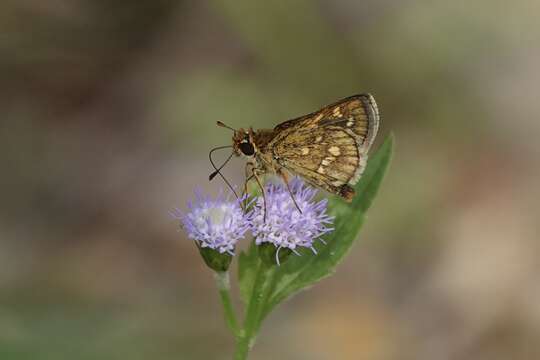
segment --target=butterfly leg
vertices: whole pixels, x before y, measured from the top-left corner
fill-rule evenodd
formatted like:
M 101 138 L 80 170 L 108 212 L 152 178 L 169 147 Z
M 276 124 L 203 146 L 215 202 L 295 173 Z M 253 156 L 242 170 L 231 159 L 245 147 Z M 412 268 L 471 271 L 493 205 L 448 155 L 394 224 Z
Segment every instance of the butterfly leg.
M 285 172 L 281 169 L 280 168 L 277 172 L 278 175 L 281 176 L 281 177 L 285 183 L 292 200 L 297 209 L 301 214 L 302 212 L 302 211 L 299 206 L 290 187 L 288 179 L 287 173 Z
M 266 205 L 266 197 L 265 193 L 264 188 L 260 179 L 258 175 L 259 175 L 257 170 L 258 170 L 253 164 L 249 163 L 247 163 L 245 168 L 245 172 L 246 178 L 244 185 L 244 192 L 243 196 L 245 196 L 248 192 L 248 184 L 251 179 L 255 179 L 259 187 L 260 187 L 263 199 L 264 209 L 264 217 L 263 221 L 266 222 L 266 214 L 267 210 Z M 247 205 L 244 205 L 244 210 L 246 210 Z
M 251 170 L 251 174 L 250 176 L 246 178 L 245 189 L 246 194 L 247 192 L 247 184 L 249 180 L 254 179 L 255 179 L 261 190 L 262 196 L 263 196 L 264 214 L 263 222 L 266 222 L 266 194 L 264 190 L 264 186 L 262 186 L 262 182 L 260 178 L 259 179 L 259 175 L 264 174 L 264 171 L 261 171 L 261 169 L 258 169 L 251 164 L 247 164 L 250 165 L 252 165 Z M 247 175 L 247 165 L 246 166 L 246 177 Z
M 244 189 L 242 197 L 244 199 L 242 203 L 243 210 L 246 212 L 247 211 L 248 199 L 246 195 L 248 194 L 248 182 L 254 178 L 254 176 L 253 174 L 246 178 L 245 182 Z
M 257 173 L 257 169 L 253 169 L 253 173 L 252 174 L 259 186 L 261 190 L 263 199 L 264 209 L 264 213 L 263 222 L 266 222 L 267 209 L 267 205 L 265 191 L 261 181 Z
M 248 184 L 250 180 L 254 178 L 253 168 L 253 164 L 249 163 L 247 163 L 245 167 L 245 175 L 244 190 L 242 196 L 243 199 L 244 197 L 243 203 L 243 207 L 244 211 L 246 211 L 247 205 L 247 198 L 245 198 L 248 193 Z

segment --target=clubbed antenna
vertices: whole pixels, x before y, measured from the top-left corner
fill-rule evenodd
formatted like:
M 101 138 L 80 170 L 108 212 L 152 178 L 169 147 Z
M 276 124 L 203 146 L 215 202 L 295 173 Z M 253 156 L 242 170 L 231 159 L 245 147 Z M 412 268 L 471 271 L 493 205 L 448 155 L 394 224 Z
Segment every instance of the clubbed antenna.
M 217 121 L 217 125 L 221 127 L 223 127 L 233 131 L 234 132 L 235 132 L 237 131 L 233 128 L 227 125 L 220 121 Z

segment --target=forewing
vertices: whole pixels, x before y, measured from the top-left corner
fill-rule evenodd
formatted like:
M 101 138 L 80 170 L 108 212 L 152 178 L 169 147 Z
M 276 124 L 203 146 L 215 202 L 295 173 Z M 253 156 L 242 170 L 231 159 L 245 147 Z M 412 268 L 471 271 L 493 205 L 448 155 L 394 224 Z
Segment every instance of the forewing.
M 359 94 L 343 99 L 327 106 L 317 111 L 307 115 L 286 121 L 276 126 L 274 130 L 277 135 L 275 141 L 281 141 L 295 132 L 322 127 L 331 126 L 339 127 L 350 131 L 351 135 L 355 137 L 356 143 L 367 151 L 372 144 L 378 130 L 379 122 L 379 114 L 377 105 L 372 95 L 368 94 Z
M 275 130 L 277 135 L 270 143 L 274 158 L 283 167 L 291 172 L 301 176 L 307 181 L 328 191 L 347 197 L 344 193 L 351 190 L 348 184 L 352 185 L 357 182 L 365 166 L 368 151 L 377 132 L 379 119 L 376 104 L 371 95 L 356 95 L 327 106 L 319 111 L 278 125 Z

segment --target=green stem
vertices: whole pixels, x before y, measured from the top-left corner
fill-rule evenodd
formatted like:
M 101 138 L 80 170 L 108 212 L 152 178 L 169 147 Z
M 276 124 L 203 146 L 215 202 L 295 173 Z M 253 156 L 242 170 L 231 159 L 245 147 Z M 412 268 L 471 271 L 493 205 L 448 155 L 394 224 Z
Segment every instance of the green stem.
M 251 344 L 251 338 L 247 336 L 245 336 L 245 332 L 244 334 L 242 334 L 237 338 L 235 354 L 234 355 L 234 360 L 243 360 L 247 359 L 248 354 L 251 347 L 250 342 Z
M 216 282 L 220 295 L 223 307 L 225 319 L 227 325 L 236 338 L 240 335 L 240 331 L 231 299 L 230 290 L 230 286 L 229 273 L 225 271 L 226 272 L 215 272 L 215 276 Z
M 263 318 L 265 314 L 264 309 L 269 299 L 270 294 L 274 285 L 273 279 L 275 271 L 275 266 L 266 267 L 262 261 L 258 258 L 256 275 L 250 300 L 246 312 L 244 323 L 244 327 L 237 339 L 236 345 L 235 360 L 243 360 L 247 359 L 248 354 L 254 343 Z
M 237 360 L 246 360 L 254 341 L 254 336 L 253 331 L 256 327 L 255 324 L 258 306 L 257 306 L 260 290 L 262 283 L 261 279 L 263 271 L 263 265 L 261 260 L 257 259 L 255 278 L 253 285 L 252 293 L 245 314 L 243 331 L 241 333 L 239 337 L 237 337 L 236 348 L 234 359 Z

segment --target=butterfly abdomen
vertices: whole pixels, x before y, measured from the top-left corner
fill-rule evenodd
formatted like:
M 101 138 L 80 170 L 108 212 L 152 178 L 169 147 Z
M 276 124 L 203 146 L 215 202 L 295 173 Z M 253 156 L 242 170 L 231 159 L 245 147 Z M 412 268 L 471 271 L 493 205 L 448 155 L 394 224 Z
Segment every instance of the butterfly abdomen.
M 339 195 L 344 198 L 347 202 L 351 202 L 355 194 L 355 190 L 350 186 L 346 184 L 339 187 Z

